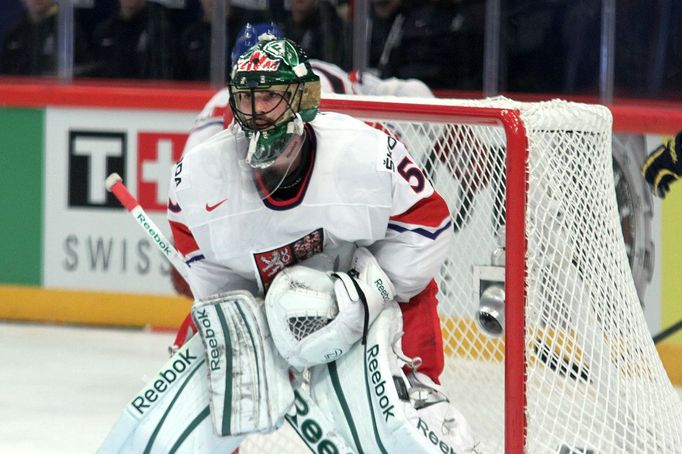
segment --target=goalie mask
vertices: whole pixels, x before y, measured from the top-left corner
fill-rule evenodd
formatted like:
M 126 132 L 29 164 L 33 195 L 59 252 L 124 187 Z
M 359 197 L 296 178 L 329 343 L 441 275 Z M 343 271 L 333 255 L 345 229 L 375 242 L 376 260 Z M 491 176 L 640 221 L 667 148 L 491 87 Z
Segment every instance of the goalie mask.
M 265 34 L 259 37 L 259 42 L 241 55 L 233 67 L 229 84 L 231 108 L 237 121 L 243 130 L 249 142 L 245 163 L 252 169 L 256 169 L 257 178 L 283 179 L 290 171 L 295 162 L 304 140 L 304 123 L 312 121 L 317 114 L 320 100 L 320 78 L 314 74 L 305 54 L 294 42 L 286 39 L 276 39 L 273 35 Z M 275 191 L 277 183 L 265 182 L 270 192 Z

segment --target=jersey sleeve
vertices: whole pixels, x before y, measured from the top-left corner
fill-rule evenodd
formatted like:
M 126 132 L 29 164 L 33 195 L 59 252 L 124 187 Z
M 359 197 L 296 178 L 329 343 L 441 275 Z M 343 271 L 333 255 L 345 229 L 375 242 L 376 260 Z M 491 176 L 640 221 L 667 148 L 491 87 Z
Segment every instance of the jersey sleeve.
M 392 207 L 385 238 L 373 243 L 369 248 L 396 287 L 398 301 L 405 302 L 423 290 L 436 275 L 446 259 L 453 232 L 449 209 L 445 201 L 432 186 L 419 166 L 409 154 L 403 145 L 389 137 L 387 152 L 382 162 L 392 162 L 391 189 Z
M 186 214 L 182 207 L 183 201 L 179 198 L 177 188 L 177 176 L 183 177 L 182 171 L 177 172 L 177 166 L 182 164 L 182 160 L 173 169 L 173 176 L 170 183 L 167 215 L 176 249 L 183 257 L 185 262 L 188 266 L 189 284 L 196 299 L 203 299 L 218 293 L 234 290 L 247 290 L 256 295 L 258 290 L 255 284 L 243 278 L 228 268 L 211 262 L 197 242 L 186 219 Z
M 314 73 L 320 78 L 321 91 L 325 94 L 335 93 L 336 94 L 356 94 L 355 85 L 348 73 L 338 66 L 331 63 L 319 60 L 311 59 L 309 61 Z
M 183 152 L 183 156 L 192 148 L 206 140 L 224 129 L 226 125 L 226 118 L 231 119 L 231 112 L 229 106 L 229 90 L 225 88 L 217 92 L 207 103 L 197 117 L 187 139 Z

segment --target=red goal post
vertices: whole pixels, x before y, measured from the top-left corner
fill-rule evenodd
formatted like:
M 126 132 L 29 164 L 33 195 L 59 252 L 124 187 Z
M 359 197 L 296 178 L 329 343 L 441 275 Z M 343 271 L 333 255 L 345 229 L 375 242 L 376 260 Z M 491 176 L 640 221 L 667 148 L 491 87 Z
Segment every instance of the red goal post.
M 505 453 L 523 453 L 526 421 L 525 408 L 525 379 L 524 340 L 525 262 L 524 257 L 526 246 L 524 214 L 526 205 L 527 159 L 527 145 L 526 132 L 518 110 L 507 108 L 457 106 L 450 102 L 436 103 L 428 99 L 421 103 L 407 102 L 401 99 L 379 102 L 374 98 L 366 99 L 335 97 L 322 99 L 321 110 L 341 112 L 374 123 L 402 121 L 415 122 L 457 122 L 462 124 L 498 126 L 504 128 L 507 141 L 506 168 L 507 194 L 505 205 L 506 213 L 512 213 L 517 221 L 506 226 L 506 237 L 507 265 L 505 269 L 506 294 L 505 341 L 505 408 Z

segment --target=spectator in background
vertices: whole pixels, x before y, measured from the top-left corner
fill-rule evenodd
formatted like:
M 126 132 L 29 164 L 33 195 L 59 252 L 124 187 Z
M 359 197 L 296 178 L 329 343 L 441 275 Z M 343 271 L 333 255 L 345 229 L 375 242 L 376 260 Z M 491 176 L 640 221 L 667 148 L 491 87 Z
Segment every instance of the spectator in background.
M 200 19 L 184 30 L 181 37 L 177 77 L 185 80 L 208 81 L 210 76 L 211 32 L 212 10 L 214 0 L 199 0 L 203 13 Z M 233 46 L 237 34 L 243 24 L 247 22 L 261 22 L 265 20 L 265 13 L 260 11 L 248 10 L 241 8 L 231 7 L 230 2 L 225 2 L 227 42 L 225 46 L 229 49 Z
M 402 28 L 405 18 L 403 0 L 371 0 L 370 23 L 370 39 L 368 65 L 372 68 L 376 68 L 379 73 L 385 66 L 391 51 L 399 39 Z
M 678 25 L 682 19 L 682 2 L 676 1 L 657 2 L 652 27 L 656 31 L 652 49 L 652 60 L 649 70 L 648 85 L 646 95 L 650 97 L 657 97 L 669 101 L 673 100 L 678 101 L 682 100 L 682 28 Z
M 57 65 L 57 22 L 58 4 L 53 0 L 22 0 L 25 10 L 25 14 L 21 21 L 9 30 L 2 44 L 0 63 L 0 73 L 14 75 L 56 75 Z M 80 27 L 76 24 L 74 30 L 76 37 L 74 41 L 74 50 L 75 62 L 74 73 L 79 74 L 83 69 L 82 64 L 88 60 L 88 49 L 85 40 L 78 38 L 83 36 Z
M 481 0 L 431 0 L 418 4 L 407 12 L 400 36 L 396 45 L 391 51 L 386 64 L 380 73 L 381 78 L 396 77 L 402 79 L 414 78 L 423 81 L 432 89 L 448 89 L 477 90 L 482 88 L 483 39 L 483 23 L 485 2 Z
M 99 77 L 141 79 L 172 79 L 174 75 L 174 54 L 176 34 L 172 29 L 166 10 L 159 4 L 142 0 L 119 0 L 120 9 L 117 13 L 98 25 L 94 33 L 95 69 L 94 75 Z
M 566 0 L 509 0 L 502 6 L 501 43 L 501 90 L 516 92 L 557 92 L 561 89 L 566 61 L 562 48 L 562 20 Z M 590 39 L 598 45 L 599 31 L 592 37 L 583 37 Z
M 650 69 L 655 67 L 655 53 L 656 36 L 659 31 L 658 22 L 661 18 L 658 13 L 656 3 L 645 0 L 619 0 L 616 7 L 614 65 L 614 96 L 642 96 L 646 94 Z M 567 1 L 562 17 L 562 34 L 566 55 L 566 67 L 563 92 L 568 93 L 596 95 L 599 89 L 602 15 L 601 4 L 590 0 Z
M 290 39 L 300 44 L 308 57 L 312 59 L 318 59 L 333 63 L 349 70 L 350 56 L 347 51 L 348 47 L 345 37 L 350 35 L 346 31 L 346 24 L 338 15 L 335 7 L 328 0 L 291 0 L 290 12 L 281 25 L 285 35 Z
M 25 13 L 25 9 L 19 0 L 8 1 L 0 2 L 0 42 L 2 42 L 9 31 L 17 25 Z M 0 47 L 0 56 L 2 51 Z

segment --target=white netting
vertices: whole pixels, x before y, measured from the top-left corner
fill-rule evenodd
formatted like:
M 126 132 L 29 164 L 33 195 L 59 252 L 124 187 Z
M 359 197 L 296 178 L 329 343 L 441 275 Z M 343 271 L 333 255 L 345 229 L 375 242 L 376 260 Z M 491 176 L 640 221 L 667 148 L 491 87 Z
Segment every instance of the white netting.
M 478 306 L 480 269 L 504 264 L 505 226 L 525 219 L 526 251 L 525 351 L 526 369 L 526 453 L 665 453 L 682 451 L 682 406 L 662 367 L 643 316 L 626 257 L 617 211 L 611 159 L 611 117 L 607 108 L 562 102 L 520 103 L 501 98 L 479 101 L 447 100 L 422 100 L 418 103 L 438 106 L 437 113 L 403 104 L 406 99 L 344 98 L 343 103 L 332 103 L 333 110 L 350 113 L 388 129 L 403 141 L 449 204 L 456 233 L 448 260 L 437 279 L 446 358 L 442 380 L 456 406 L 464 413 L 481 441 L 480 453 L 504 453 L 505 397 L 504 338 L 494 338 L 483 333 L 475 322 Z M 478 108 L 517 109 L 526 132 L 528 148 L 527 212 L 509 213 L 505 212 L 507 143 L 510 138 L 493 110 L 486 116 Z M 305 452 L 304 447 L 290 428 L 286 428 L 273 435 L 250 438 L 240 452 Z M 470 115 L 465 112 L 448 113 L 447 106 L 470 106 Z

